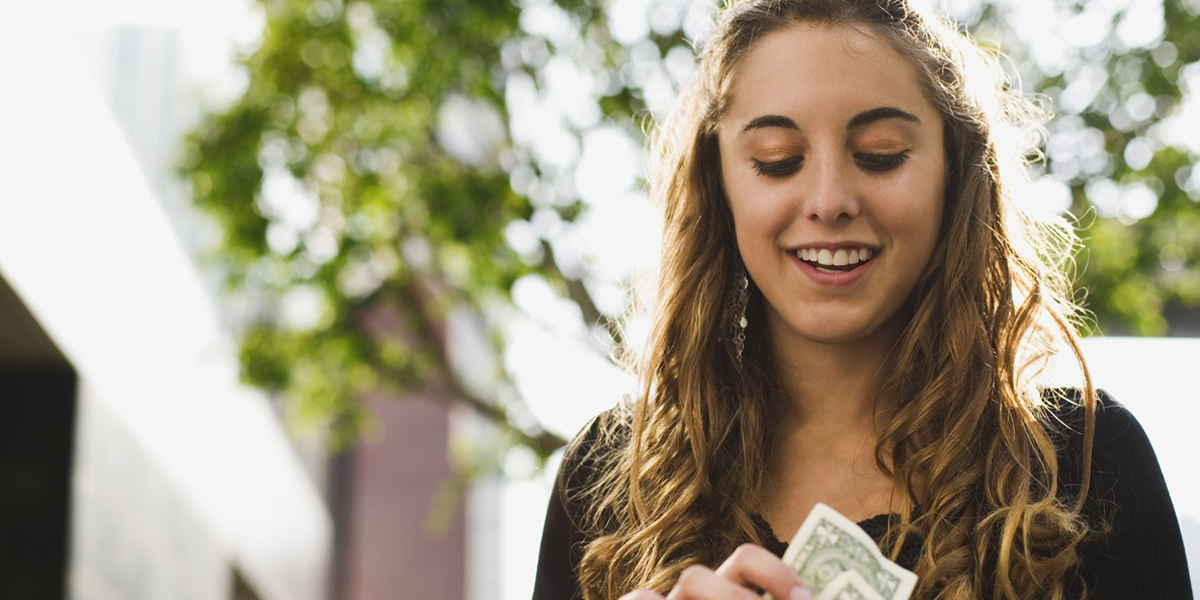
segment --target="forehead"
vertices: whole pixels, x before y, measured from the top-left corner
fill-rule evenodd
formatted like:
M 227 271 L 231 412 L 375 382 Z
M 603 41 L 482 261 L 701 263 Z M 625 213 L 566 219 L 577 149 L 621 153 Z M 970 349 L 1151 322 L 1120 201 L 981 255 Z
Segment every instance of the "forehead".
M 732 100 L 722 120 L 722 127 L 764 114 L 776 114 L 805 118 L 850 118 L 861 111 L 883 106 L 894 106 L 937 121 L 937 113 L 924 94 L 912 64 L 879 35 L 867 29 L 849 26 L 830 26 L 801 23 L 769 34 L 759 41 L 735 67 L 732 76 Z

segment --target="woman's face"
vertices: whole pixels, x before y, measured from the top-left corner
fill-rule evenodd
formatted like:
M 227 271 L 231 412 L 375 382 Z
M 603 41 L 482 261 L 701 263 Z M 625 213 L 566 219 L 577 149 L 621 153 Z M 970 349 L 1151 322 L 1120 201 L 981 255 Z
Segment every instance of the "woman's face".
M 937 241 L 944 198 L 945 163 L 941 117 L 923 94 L 911 64 L 885 41 L 855 28 L 797 25 L 764 37 L 736 69 L 732 103 L 718 126 L 723 180 L 735 221 L 738 246 L 749 274 L 766 299 L 767 326 L 773 335 L 830 344 L 878 341 L 889 345 L 904 327 L 902 308 L 929 262 Z

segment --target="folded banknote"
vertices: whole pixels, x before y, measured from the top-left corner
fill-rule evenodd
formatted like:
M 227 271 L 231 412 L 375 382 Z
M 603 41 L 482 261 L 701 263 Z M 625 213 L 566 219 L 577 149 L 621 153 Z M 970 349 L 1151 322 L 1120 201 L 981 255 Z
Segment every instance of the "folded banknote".
M 810 586 L 816 600 L 907 600 L 911 594 L 918 576 L 884 557 L 873 539 L 855 523 L 828 506 L 818 503 L 812 510 L 792 540 L 782 559 Z M 775 600 L 768 593 L 765 598 Z

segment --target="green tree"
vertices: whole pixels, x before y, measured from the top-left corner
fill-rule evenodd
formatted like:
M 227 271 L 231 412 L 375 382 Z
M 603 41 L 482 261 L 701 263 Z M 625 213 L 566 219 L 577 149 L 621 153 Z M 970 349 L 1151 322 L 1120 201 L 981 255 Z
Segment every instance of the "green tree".
M 217 217 L 225 232 L 221 256 L 231 282 L 262 301 L 263 312 L 242 332 L 243 379 L 295 399 L 307 414 L 331 419 L 336 443 L 353 439 L 363 424 L 362 396 L 374 392 L 420 392 L 469 404 L 495 420 L 518 440 L 545 455 L 563 442 L 534 425 L 515 423 L 504 404 L 464 387 L 454 373 L 446 344 L 445 317 L 454 306 L 479 308 L 505 295 L 515 279 L 534 270 L 555 279 L 552 268 L 526 265 L 504 243 L 503 224 L 531 215 L 530 202 L 511 191 L 498 151 L 507 143 L 502 119 L 503 95 L 497 83 L 500 45 L 516 34 L 520 9 L 506 1 L 358 2 L 347 8 L 335 1 L 263 1 L 267 27 L 261 47 L 242 60 L 251 78 L 246 92 L 231 108 L 208 116 L 187 139 L 184 162 L 196 203 Z M 455 158 L 438 139 L 437 117 L 453 101 L 481 124 L 483 145 Z M 320 307 L 317 321 L 290 327 L 279 318 L 289 294 L 301 294 Z
M 233 287 L 260 301 L 261 311 L 242 331 L 243 378 L 255 385 L 281 392 L 306 414 L 331 422 L 336 444 L 354 439 L 365 421 L 364 396 L 380 392 L 418 392 L 471 406 L 497 423 L 512 442 L 526 445 L 543 458 L 564 442 L 531 420 L 498 366 L 491 386 L 468 385 L 454 368 L 446 341 L 446 315 L 465 309 L 486 325 L 521 276 L 536 275 L 579 306 L 583 319 L 622 350 L 621 331 L 609 324 L 621 307 L 597 308 L 597 281 L 564 236 L 589 209 L 573 184 L 580 138 L 600 127 L 621 131 L 640 144 L 644 124 L 661 111 L 695 65 L 691 43 L 711 25 L 711 3 L 704 0 L 613 1 L 603 5 L 585 0 L 360 0 L 344 6 L 337 0 L 259 0 L 268 24 L 260 47 L 242 59 L 250 84 L 235 104 L 207 115 L 186 140 L 181 168 L 197 204 L 216 217 L 225 234 L 219 257 Z M 1029 36 L 1030 6 L 969 1 L 952 7 L 965 28 L 1008 53 L 1025 86 L 1057 103 L 1060 116 L 1050 123 L 1045 173 L 1030 196 L 1055 199 L 1077 216 L 1087 243 L 1079 268 L 1100 328 L 1146 334 L 1165 332 L 1164 305 L 1200 305 L 1200 272 L 1195 263 L 1200 237 L 1200 175 L 1191 175 L 1195 156 L 1178 129 L 1181 103 L 1200 85 L 1200 4 L 1192 0 L 1152 0 L 1049 2 L 1047 22 L 1068 32 L 1059 39 Z M 565 77 L 584 99 L 577 109 L 547 116 L 529 108 Z M 318 305 L 319 317 L 300 324 L 285 318 L 288 303 Z M 526 127 L 546 119 L 561 145 L 533 140 Z M 484 325 L 497 352 L 503 341 L 494 327 Z
M 1193 175 L 1200 126 L 1194 105 L 1200 86 L 1200 4 L 1190 0 L 1091 0 L 1040 4 L 977 4 L 960 15 L 971 31 L 1008 53 L 1027 91 L 1039 93 L 1055 116 L 1048 126 L 1044 180 L 1040 181 L 1041 199 L 1071 210 L 1086 244 L 1077 261 L 1078 285 L 1096 319 L 1096 332 L 1162 336 L 1170 329 L 1164 310 L 1174 308 L 1177 315 L 1195 314 L 1200 302 L 1200 205 L 1200 174 Z

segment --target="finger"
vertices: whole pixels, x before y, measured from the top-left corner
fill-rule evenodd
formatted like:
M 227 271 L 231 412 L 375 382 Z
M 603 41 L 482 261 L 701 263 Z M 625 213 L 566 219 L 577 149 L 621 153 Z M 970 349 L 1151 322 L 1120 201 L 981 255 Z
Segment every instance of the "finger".
M 708 568 L 696 564 L 684 570 L 676 584 L 665 600 L 760 600 L 754 591 L 717 574 Z
M 636 590 L 620 597 L 619 600 L 663 600 L 663 596 L 649 590 Z
M 717 569 L 716 574 L 744 586 L 751 586 L 768 591 L 779 600 L 810 600 L 813 596 L 800 577 L 777 556 L 761 547 L 753 544 L 743 544 Z

